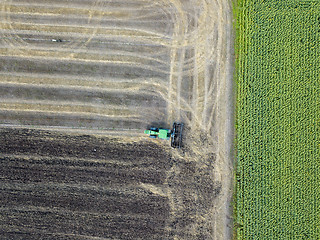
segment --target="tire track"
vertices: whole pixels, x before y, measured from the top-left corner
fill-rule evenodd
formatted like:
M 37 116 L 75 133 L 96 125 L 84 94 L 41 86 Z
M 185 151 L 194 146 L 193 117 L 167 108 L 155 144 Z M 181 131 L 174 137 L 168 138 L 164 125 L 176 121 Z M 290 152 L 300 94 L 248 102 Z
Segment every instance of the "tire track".
M 179 25 L 175 27 L 175 34 L 180 36 L 173 39 L 171 49 L 175 52 L 171 56 L 171 68 L 168 103 L 168 109 L 174 116 L 174 112 L 180 112 L 180 117 L 188 126 L 191 132 L 186 138 L 187 151 L 189 156 L 178 154 L 176 156 L 192 162 L 197 166 L 195 171 L 208 171 L 208 176 L 213 180 L 221 183 L 221 195 L 215 200 L 213 205 L 204 212 L 196 211 L 194 218 L 199 220 L 189 224 L 188 228 L 193 230 L 180 229 L 187 232 L 191 238 L 199 231 L 200 226 L 208 231 L 203 235 L 203 239 L 230 239 L 230 231 L 228 227 L 229 207 L 231 192 L 231 176 L 232 164 L 229 156 L 231 143 L 226 134 L 229 130 L 226 123 L 230 123 L 230 108 L 224 106 L 226 101 L 229 101 L 227 95 L 229 82 L 231 78 L 230 49 L 232 37 L 231 9 L 229 3 L 221 1 L 189 1 L 184 5 L 202 6 L 201 11 L 197 7 L 180 10 L 187 12 L 184 23 L 177 22 L 184 25 L 184 32 L 179 32 Z M 180 193 L 171 192 L 170 196 L 173 213 L 173 222 L 177 220 L 177 215 L 184 211 L 181 207 L 184 200 Z M 178 52 L 184 49 L 193 49 L 194 55 L 183 61 L 183 71 L 178 71 L 179 57 Z M 192 75 L 189 86 L 192 86 L 192 97 L 184 93 L 183 89 L 177 92 L 182 83 L 176 79 L 186 80 L 186 74 Z M 172 177 L 181 175 L 178 169 L 172 169 Z M 215 162 L 214 167 L 210 166 L 212 159 L 206 160 L 210 155 L 214 156 Z M 202 218 L 207 220 L 207 228 L 200 224 Z M 179 98 L 181 105 L 177 104 L 174 97 Z M 189 27 L 190 22 L 195 25 Z M 174 118 L 170 117 L 168 121 Z
M 97 88 L 101 89 L 118 90 L 122 89 L 123 90 L 142 90 L 149 91 L 154 90 L 158 92 L 165 93 L 167 89 L 164 85 L 165 81 L 163 79 L 155 78 L 151 78 L 148 82 L 144 78 L 131 80 L 129 79 L 122 79 L 110 78 L 107 80 L 94 78 L 94 77 L 73 76 L 63 75 L 55 75 L 53 76 L 49 74 L 17 73 L 8 73 L 0 72 L 1 77 L 0 82 L 2 84 L 14 84 L 29 85 L 51 87 L 59 86 L 64 87 L 78 87 L 78 89 Z
M 86 61 L 97 62 L 103 62 L 124 63 L 128 63 L 140 65 L 145 65 L 150 68 L 155 65 L 161 65 L 157 68 L 152 69 L 158 69 L 164 71 L 160 68 L 167 68 L 168 64 L 165 62 L 156 58 L 149 57 L 138 54 L 114 52 L 110 52 L 107 56 L 100 53 L 102 52 L 94 51 L 87 51 L 78 49 L 71 52 L 65 49 L 62 50 L 54 48 L 28 48 L 26 47 L 20 48 L 9 46 L 11 47 L 1 48 L 0 46 L 0 56 L 17 57 L 21 57 L 32 56 L 32 58 L 40 58 L 67 59 L 72 58 L 72 60 Z

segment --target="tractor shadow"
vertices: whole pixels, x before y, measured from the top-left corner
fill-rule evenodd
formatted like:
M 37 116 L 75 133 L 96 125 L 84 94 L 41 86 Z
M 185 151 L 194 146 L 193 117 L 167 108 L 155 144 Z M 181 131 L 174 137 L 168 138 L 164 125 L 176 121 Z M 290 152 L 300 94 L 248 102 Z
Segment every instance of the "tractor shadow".
M 191 127 L 184 123 L 182 131 L 181 140 L 181 149 L 183 153 L 187 152 L 188 150 L 188 145 L 187 140 L 190 133 Z
M 154 127 L 155 128 L 170 129 L 172 129 L 172 126 L 171 126 L 165 122 L 152 122 L 146 126 L 146 129 L 149 129 Z

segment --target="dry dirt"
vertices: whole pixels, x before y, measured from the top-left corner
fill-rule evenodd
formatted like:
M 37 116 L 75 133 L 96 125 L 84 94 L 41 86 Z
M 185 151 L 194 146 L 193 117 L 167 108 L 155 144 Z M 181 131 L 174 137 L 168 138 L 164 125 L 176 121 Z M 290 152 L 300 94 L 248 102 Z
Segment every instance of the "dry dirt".
M 22 238 L 55 237 L 63 239 L 187 239 L 231 239 L 230 203 L 233 177 L 231 152 L 233 139 L 232 100 L 232 78 L 233 54 L 232 17 L 231 0 L 111 0 L 68 0 L 3 0 L 0 4 L 0 111 L 1 136 L 0 157 L 2 167 L 1 176 L 4 205 L 0 209 L 2 235 L 6 238 Z M 170 149 L 168 142 L 148 140 L 142 133 L 144 129 L 152 125 L 170 127 L 173 121 L 185 122 L 184 147 L 181 151 Z

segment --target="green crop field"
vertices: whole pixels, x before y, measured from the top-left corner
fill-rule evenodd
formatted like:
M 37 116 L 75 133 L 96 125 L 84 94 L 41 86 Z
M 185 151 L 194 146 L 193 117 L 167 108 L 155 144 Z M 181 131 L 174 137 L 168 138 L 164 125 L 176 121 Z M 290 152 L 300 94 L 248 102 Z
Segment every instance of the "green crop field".
M 236 239 L 320 239 L 320 1 L 284 0 L 239 0 L 236 10 L 237 18 L 236 28 L 237 36 L 236 56 L 237 60 L 237 71 L 236 75 L 237 89 L 236 125 L 237 137 L 236 143 L 237 153 L 236 187 L 235 200 L 235 213 Z

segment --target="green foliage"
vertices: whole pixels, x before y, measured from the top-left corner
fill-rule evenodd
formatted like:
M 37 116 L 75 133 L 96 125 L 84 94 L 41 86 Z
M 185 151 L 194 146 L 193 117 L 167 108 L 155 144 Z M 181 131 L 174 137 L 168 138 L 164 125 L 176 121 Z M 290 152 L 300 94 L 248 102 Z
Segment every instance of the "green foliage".
M 237 70 L 237 130 L 236 215 L 237 239 L 320 239 L 320 56 L 320 1 L 280 0 L 243 0 L 238 3 L 237 39 L 238 43 Z

